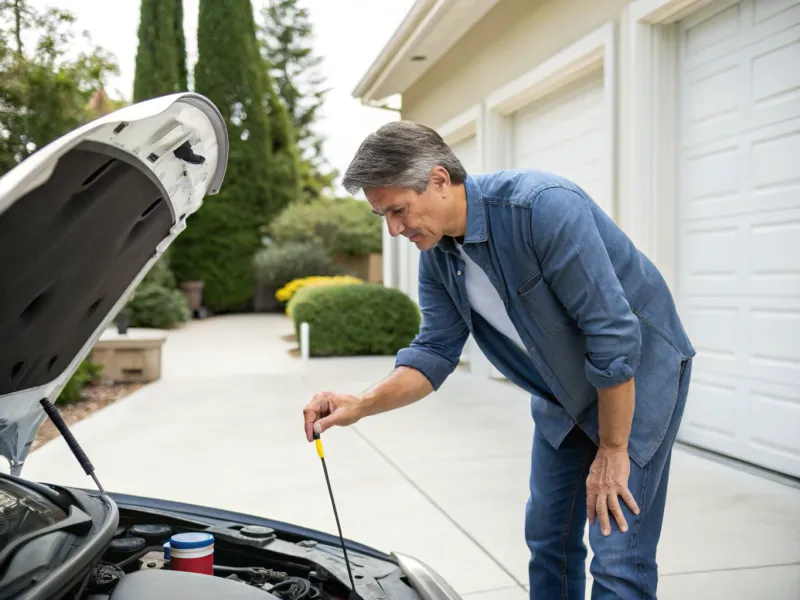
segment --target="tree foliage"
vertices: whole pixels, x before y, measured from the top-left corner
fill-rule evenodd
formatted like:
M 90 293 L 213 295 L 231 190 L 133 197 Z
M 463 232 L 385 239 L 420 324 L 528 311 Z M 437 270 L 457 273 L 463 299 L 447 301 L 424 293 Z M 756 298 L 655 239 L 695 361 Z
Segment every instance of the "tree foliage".
M 75 32 L 73 14 L 57 9 L 37 10 L 26 0 L 0 0 L 0 176 L 11 169 L 38 149 L 92 118 L 93 114 L 87 108 L 95 92 L 102 89 L 109 75 L 119 73 L 116 61 L 108 52 L 92 44 L 88 34 Z M 32 40 L 29 46 L 24 40 Z
M 138 34 L 139 43 L 136 58 L 133 98 L 137 102 L 167 94 L 188 90 L 185 41 L 183 29 L 183 13 L 182 0 L 141 0 L 140 19 Z
M 300 152 L 300 176 L 303 198 L 308 201 L 319 198 L 331 188 L 337 172 L 329 168 L 323 156 L 324 138 L 313 129 L 328 89 L 322 87 L 325 81 L 319 70 L 322 58 L 314 55 L 311 47 L 312 29 L 307 8 L 299 7 L 297 0 L 269 0 L 268 4 L 262 8 L 259 38 L 262 54 L 270 67 L 270 72 L 277 85 L 278 94 L 287 108 Z
M 268 74 L 258 48 L 253 11 L 250 0 L 200 0 L 198 27 L 198 59 L 194 73 L 195 90 L 209 98 L 219 109 L 227 125 L 230 144 L 225 183 L 217 196 L 208 198 L 203 207 L 191 217 L 187 230 L 178 237 L 173 247 L 172 266 L 178 280 L 204 280 L 204 303 L 214 312 L 241 310 L 249 307 L 255 287 L 252 265 L 253 256 L 261 246 L 261 231 L 281 209 L 296 198 L 296 174 L 292 183 L 292 159 L 288 157 L 294 146 L 292 133 L 280 127 L 280 108 L 272 101 Z
M 269 228 L 269 233 L 274 243 L 279 245 L 291 242 L 302 242 L 311 241 L 318 242 L 334 256 L 341 254 L 355 255 L 382 252 L 382 232 L 380 219 L 375 216 L 367 202 L 353 198 L 346 197 L 337 199 L 320 199 L 307 204 L 297 203 L 285 209 L 272 223 Z

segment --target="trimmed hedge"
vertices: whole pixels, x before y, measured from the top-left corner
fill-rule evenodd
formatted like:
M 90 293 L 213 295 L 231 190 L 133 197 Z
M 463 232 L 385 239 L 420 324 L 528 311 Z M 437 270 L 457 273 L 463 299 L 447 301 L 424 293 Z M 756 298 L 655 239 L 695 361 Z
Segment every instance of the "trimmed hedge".
M 170 289 L 157 283 L 142 282 L 137 288 L 126 307 L 130 320 L 128 324 L 132 327 L 142 327 L 168 329 L 185 322 L 192 317 L 184 293 L 176 289 Z
M 291 311 L 290 304 L 292 299 L 298 292 L 307 287 L 312 287 L 338 285 L 359 285 L 365 282 L 361 279 L 356 277 L 344 275 L 346 276 L 314 276 L 295 279 L 288 283 L 276 292 L 275 296 L 278 301 L 286 304 L 286 314 L 291 317 Z
M 310 355 L 317 356 L 391 355 L 408 346 L 418 332 L 422 317 L 417 306 L 404 292 L 377 284 L 365 283 L 358 285 L 309 286 L 298 291 L 291 302 L 291 312 L 298 338 L 301 323 L 308 322 L 310 327 Z

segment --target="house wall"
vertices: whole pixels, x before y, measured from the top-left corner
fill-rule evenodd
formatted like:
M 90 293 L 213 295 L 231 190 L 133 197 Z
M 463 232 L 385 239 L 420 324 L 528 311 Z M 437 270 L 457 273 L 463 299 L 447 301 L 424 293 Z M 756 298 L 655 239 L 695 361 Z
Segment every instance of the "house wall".
M 799 262 L 800 199 L 791 148 L 800 148 L 800 106 L 796 60 L 800 46 L 800 0 L 504 0 L 403 95 L 403 117 L 437 128 L 454 148 L 462 148 L 467 122 L 477 150 L 464 153 L 479 170 L 533 165 L 548 170 L 559 160 L 554 169 L 600 190 L 593 195 L 659 269 L 674 293 L 679 312 L 698 349 L 681 440 L 795 477 L 800 477 L 798 365 L 800 361 L 800 329 L 792 315 L 800 314 Z M 416 271 L 413 251 L 391 239 L 385 248 L 396 260 L 398 288 L 411 290 Z M 480 352 L 474 347 L 469 350 L 470 372 L 479 377 L 498 376 L 479 362 Z M 584 167 L 600 165 L 598 174 Z
M 403 118 L 412 120 L 435 127 L 483 100 L 495 90 L 525 73 L 591 31 L 618 17 L 628 0 L 503 0 L 403 95 Z

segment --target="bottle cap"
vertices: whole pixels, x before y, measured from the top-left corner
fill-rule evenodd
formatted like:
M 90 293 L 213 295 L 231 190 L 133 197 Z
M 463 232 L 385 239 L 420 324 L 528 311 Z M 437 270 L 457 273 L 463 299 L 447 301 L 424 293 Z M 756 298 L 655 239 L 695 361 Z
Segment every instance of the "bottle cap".
M 198 532 L 187 532 L 173 535 L 170 540 L 170 548 L 177 550 L 187 550 L 204 548 L 213 545 L 214 539 L 212 535 L 208 533 Z

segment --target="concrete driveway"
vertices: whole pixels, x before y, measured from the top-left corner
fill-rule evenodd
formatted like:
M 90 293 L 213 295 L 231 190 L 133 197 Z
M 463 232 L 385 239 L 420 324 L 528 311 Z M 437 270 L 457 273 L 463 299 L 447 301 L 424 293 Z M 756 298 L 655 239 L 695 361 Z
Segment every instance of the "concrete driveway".
M 298 360 L 286 353 L 294 345 L 281 339 L 293 329 L 284 316 L 249 315 L 213 318 L 170 333 L 164 352 L 163 378 L 76 425 L 73 431 L 88 453 L 105 488 L 114 491 L 155 496 L 248 512 L 337 533 L 319 459 L 303 435 L 301 408 L 315 391 L 327 389 L 356 393 L 390 372 L 393 357 Z M 466 374 L 457 371 L 438 393 L 415 405 L 365 420 L 350 428 L 332 430 L 324 435 L 326 456 L 345 536 L 387 551 L 402 551 L 428 562 L 470 600 L 524 600 L 527 596 L 527 549 L 522 535 L 532 429 L 527 396 L 505 382 L 476 382 Z M 800 597 L 800 489 L 717 463 L 680 448 L 674 454 L 666 520 L 660 550 L 659 598 L 794 600 Z M 60 438 L 31 454 L 23 475 L 40 481 L 92 486 Z

